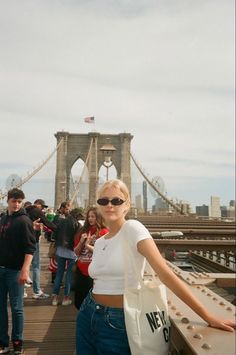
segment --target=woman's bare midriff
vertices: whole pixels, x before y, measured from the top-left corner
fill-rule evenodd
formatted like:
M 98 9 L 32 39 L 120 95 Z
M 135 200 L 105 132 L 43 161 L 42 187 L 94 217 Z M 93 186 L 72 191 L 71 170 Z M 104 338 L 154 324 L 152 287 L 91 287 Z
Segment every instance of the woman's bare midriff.
M 105 306 L 117 308 L 123 308 L 123 295 L 110 295 L 96 294 L 92 293 L 92 296 L 93 298 L 96 302 L 97 303 Z

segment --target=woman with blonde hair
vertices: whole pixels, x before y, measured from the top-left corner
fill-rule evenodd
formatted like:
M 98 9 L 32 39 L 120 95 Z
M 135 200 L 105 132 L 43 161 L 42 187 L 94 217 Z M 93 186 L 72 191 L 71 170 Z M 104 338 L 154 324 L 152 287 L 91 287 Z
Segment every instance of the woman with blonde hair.
M 212 327 L 218 328 L 232 332 L 235 325 L 235 321 L 219 319 L 201 304 L 188 288 L 171 270 L 160 253 L 149 232 L 142 223 L 136 220 L 126 220 L 125 217 L 130 207 L 130 195 L 127 187 L 121 180 L 112 180 L 107 182 L 99 189 L 97 203 L 101 214 L 110 232 L 97 240 L 94 249 L 92 262 L 89 267 L 89 274 L 94 280 L 93 288 L 84 301 L 77 316 L 76 337 L 76 355 L 114 354 L 131 355 L 125 326 L 123 305 L 124 283 L 125 268 L 122 241 L 125 238 L 135 258 L 138 270 L 143 273 L 144 271 L 145 260 L 147 260 L 163 283 Z

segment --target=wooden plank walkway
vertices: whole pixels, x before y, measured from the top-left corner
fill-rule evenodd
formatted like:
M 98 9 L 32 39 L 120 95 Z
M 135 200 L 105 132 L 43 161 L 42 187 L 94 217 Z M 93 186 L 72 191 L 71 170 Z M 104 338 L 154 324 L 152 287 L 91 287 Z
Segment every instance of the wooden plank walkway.
M 73 304 L 69 306 L 62 306 L 60 305 L 56 307 L 51 305 L 51 297 L 44 300 L 38 300 L 32 299 L 32 288 L 27 289 L 28 296 L 25 300 L 25 308 L 24 347 L 27 355 L 73 355 L 75 348 L 75 323 L 77 311 Z M 193 340 L 191 332 L 187 328 L 185 323 L 182 324 L 176 313 L 176 308 L 172 304 L 179 304 L 181 300 L 176 300 L 171 303 L 170 314 L 174 326 L 172 333 L 172 344 L 173 344 L 174 335 L 178 334 L 178 348 L 183 349 L 187 347 L 192 351 L 182 352 L 185 354 L 205 354 L 205 349 L 201 348 L 202 343 L 197 345 Z M 215 354 L 220 354 L 224 353 L 230 355 L 235 353 L 235 334 L 226 332 L 223 334 L 221 330 L 213 329 L 201 325 L 200 331 L 203 335 L 202 341 L 206 343 L 210 342 Z M 46 293 L 52 294 L 51 274 L 48 270 L 48 264 L 49 260 L 47 254 L 49 245 L 46 240 L 42 237 L 41 246 L 41 262 L 42 266 L 41 277 L 41 286 Z M 225 305 L 224 307 L 214 303 L 212 299 L 210 301 L 207 293 L 203 293 L 201 289 L 195 288 L 193 290 L 198 298 L 211 307 L 214 312 L 224 318 L 232 317 L 235 312 L 235 308 L 229 303 L 223 299 Z M 198 329 L 199 319 L 195 320 L 195 314 L 188 312 L 188 308 L 178 306 L 177 310 L 182 311 L 179 313 L 189 318 L 197 325 L 196 330 Z M 61 289 L 61 299 L 63 291 Z M 173 295 L 174 300 L 177 297 Z
M 51 297 L 44 300 L 38 300 L 32 299 L 32 289 L 30 286 L 27 290 L 28 297 L 25 300 L 25 315 L 24 338 L 24 348 L 27 355 L 33 355 L 37 354 L 42 355 L 73 355 L 75 347 L 75 323 L 77 311 L 73 304 L 68 306 L 62 306 L 60 305 L 56 307 L 51 305 Z M 41 286 L 45 292 L 51 295 L 52 291 L 51 277 L 51 273 L 48 269 L 48 256 L 47 258 L 48 245 L 47 241 L 42 237 L 40 248 L 41 262 L 42 266 L 41 275 Z M 63 294 L 63 290 L 61 290 L 61 299 Z

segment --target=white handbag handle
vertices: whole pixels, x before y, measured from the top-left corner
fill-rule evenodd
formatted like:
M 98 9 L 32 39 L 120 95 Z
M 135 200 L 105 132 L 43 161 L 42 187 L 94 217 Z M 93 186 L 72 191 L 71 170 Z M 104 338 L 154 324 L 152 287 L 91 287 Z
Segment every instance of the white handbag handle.
M 125 264 L 126 267 L 128 265 L 130 260 L 131 260 L 131 264 L 134 271 L 136 275 L 136 277 L 141 287 L 145 286 L 144 285 L 144 281 L 139 269 L 138 268 L 133 254 L 129 243 L 126 238 L 129 236 L 125 235 L 124 236 L 122 239 L 123 248 L 123 252 Z M 155 272 L 154 271 L 146 259 L 145 257 L 145 267 L 147 266 L 150 272 L 152 280 L 156 280 Z M 125 288 L 128 284 L 128 269 L 129 268 L 125 267 Z

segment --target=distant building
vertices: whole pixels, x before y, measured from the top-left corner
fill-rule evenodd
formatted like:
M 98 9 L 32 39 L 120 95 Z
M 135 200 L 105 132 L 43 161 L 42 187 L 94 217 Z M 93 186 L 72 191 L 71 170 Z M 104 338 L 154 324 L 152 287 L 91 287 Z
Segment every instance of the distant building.
M 196 215 L 201 216 L 207 216 L 205 217 L 209 216 L 209 206 L 208 206 L 204 204 L 201 206 L 196 206 Z
M 235 219 L 236 218 L 235 207 L 233 206 L 229 206 L 227 216 L 229 218 L 234 218 Z
M 228 217 L 228 207 L 226 206 L 222 206 L 220 207 L 221 213 L 221 217 L 224 218 Z
M 147 198 L 147 182 L 145 181 L 143 181 L 143 207 L 145 214 L 147 211 L 147 207 L 148 203 Z
M 228 206 L 222 206 L 220 207 L 221 211 L 221 217 L 226 218 L 232 218 L 230 219 L 234 218 L 235 220 L 235 207 L 230 205 Z
M 158 212 L 167 212 L 169 211 L 169 207 L 167 203 L 161 198 L 157 198 L 156 200 L 155 198 L 155 203 L 152 207 L 152 211 L 153 213 Z
M 142 197 L 139 193 L 139 195 L 135 196 L 135 206 L 136 208 L 139 212 L 144 210 L 143 209 Z
M 191 213 L 191 211 L 190 204 L 186 201 L 180 201 L 179 206 L 180 207 L 183 214 L 187 214 Z
M 169 207 L 167 203 L 161 198 L 157 198 L 155 201 L 155 205 L 157 209 L 168 210 L 169 210 Z
M 229 205 L 230 207 L 234 207 L 235 209 L 235 200 L 230 200 Z
M 221 216 L 220 201 L 220 197 L 216 196 L 211 196 L 210 214 L 211 217 L 220 218 Z

